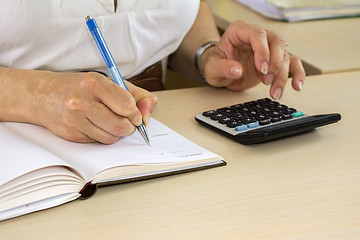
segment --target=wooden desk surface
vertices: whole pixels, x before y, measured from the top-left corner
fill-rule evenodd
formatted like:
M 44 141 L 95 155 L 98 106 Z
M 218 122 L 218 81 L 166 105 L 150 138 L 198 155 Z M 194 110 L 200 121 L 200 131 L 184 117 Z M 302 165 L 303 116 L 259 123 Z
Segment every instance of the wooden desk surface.
M 159 104 L 153 116 L 189 139 L 223 156 L 227 162 L 228 166 L 163 178 L 102 188 L 89 200 L 79 200 L 57 207 L 6 221 L 0 223 L 0 239 L 173 239 L 207 239 L 246 240 L 319 239 L 346 240 L 359 239 L 360 233 L 360 126 L 359 122 L 360 116 L 360 71 L 330 75 L 320 75 L 309 77 L 301 93 L 292 91 L 289 85 L 281 102 L 300 109 L 309 114 L 335 112 L 340 112 L 343 119 L 336 124 L 320 128 L 314 131 L 298 136 L 253 146 L 244 146 L 200 126 L 194 119 L 195 114 L 202 111 L 268 96 L 268 88 L 262 85 L 242 93 L 206 87 L 158 92 Z
M 256 13 L 240 4 L 234 0 L 207 0 L 211 7 L 215 16 L 217 24 L 220 28 L 225 29 L 230 23 L 240 19 L 252 24 L 259 25 L 283 35 L 289 44 L 288 51 L 302 59 L 309 74 L 317 74 L 348 71 L 360 70 L 360 18 L 333 19 L 293 23 L 287 23 L 268 19 Z

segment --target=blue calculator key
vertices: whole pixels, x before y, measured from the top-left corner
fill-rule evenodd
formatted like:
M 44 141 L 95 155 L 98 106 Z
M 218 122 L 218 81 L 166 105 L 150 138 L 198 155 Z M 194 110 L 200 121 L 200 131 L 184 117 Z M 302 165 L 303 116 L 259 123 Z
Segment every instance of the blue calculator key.
M 259 127 L 259 124 L 257 122 L 254 122 L 247 124 L 247 127 L 250 128 L 255 128 Z
M 236 126 L 235 129 L 235 130 L 239 132 L 247 130 L 247 125 L 238 125 L 240 126 Z

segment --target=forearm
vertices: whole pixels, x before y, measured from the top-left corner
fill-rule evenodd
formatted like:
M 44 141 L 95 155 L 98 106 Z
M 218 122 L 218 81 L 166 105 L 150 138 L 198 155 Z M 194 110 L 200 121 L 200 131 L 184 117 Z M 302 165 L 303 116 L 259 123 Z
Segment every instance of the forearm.
M 197 69 L 195 67 L 194 59 L 197 50 L 200 46 L 209 41 L 216 41 L 220 39 L 219 33 L 218 31 L 210 8 L 206 1 L 200 1 L 200 8 L 196 19 L 193 25 L 187 34 L 176 52 L 170 56 L 169 61 L 169 66 L 176 71 L 188 78 L 195 80 L 200 81 L 200 76 Z M 199 66 L 202 70 L 207 57 L 212 49 L 208 49 L 203 55 L 200 59 Z
M 0 121 L 29 122 L 30 123 L 39 124 L 35 109 L 37 104 L 41 104 L 40 99 L 36 96 L 42 86 L 41 81 L 47 73 L 46 71 L 40 71 L 16 69 L 1 67 L 0 72 Z

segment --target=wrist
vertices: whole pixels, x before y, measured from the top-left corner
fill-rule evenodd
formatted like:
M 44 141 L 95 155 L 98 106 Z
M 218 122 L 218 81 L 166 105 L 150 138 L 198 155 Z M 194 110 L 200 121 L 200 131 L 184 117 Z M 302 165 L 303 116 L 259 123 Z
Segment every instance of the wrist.
M 0 114 L 1 112 L 0 120 L 2 121 L 23 122 L 34 123 L 34 118 L 33 103 L 35 102 L 32 96 L 34 88 L 37 86 L 32 76 L 32 70 L 28 70 L 9 68 L 5 68 L 1 68 L 1 72 L 0 77 L 2 81 L 1 95 L 0 100 L 1 98 Z
M 216 45 L 219 42 L 217 41 L 209 41 L 200 46 L 196 52 L 195 57 L 195 66 L 199 73 L 201 78 L 204 83 L 207 83 L 205 77 L 205 71 L 204 73 L 206 63 L 213 49 Z

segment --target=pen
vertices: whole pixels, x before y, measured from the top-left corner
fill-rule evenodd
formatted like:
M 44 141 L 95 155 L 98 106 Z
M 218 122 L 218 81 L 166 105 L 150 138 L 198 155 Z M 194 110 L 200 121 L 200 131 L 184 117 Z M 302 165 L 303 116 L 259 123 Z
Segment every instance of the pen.
M 128 90 L 120 73 L 116 64 L 100 31 L 94 18 L 90 17 L 92 16 L 88 16 L 84 19 L 86 19 L 86 23 L 95 41 L 98 48 L 114 82 L 115 83 L 121 87 L 127 90 Z M 142 125 L 136 126 L 136 127 L 147 144 L 150 146 L 150 141 L 147 134 L 146 129 L 143 123 L 140 124 Z

